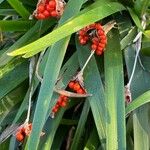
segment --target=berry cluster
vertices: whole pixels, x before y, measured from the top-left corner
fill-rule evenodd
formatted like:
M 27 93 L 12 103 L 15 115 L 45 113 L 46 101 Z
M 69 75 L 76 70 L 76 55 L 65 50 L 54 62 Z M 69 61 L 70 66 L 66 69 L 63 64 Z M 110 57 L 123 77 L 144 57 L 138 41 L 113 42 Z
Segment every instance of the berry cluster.
M 85 92 L 86 94 L 85 89 L 83 89 L 83 86 L 82 88 L 78 81 L 70 81 L 68 85 L 68 87 L 76 93 L 81 94 L 85 94 Z
M 78 36 L 80 44 L 83 45 L 88 44 L 86 43 L 90 40 L 92 44 L 91 45 L 91 50 L 94 50 L 95 51 L 97 55 L 101 55 L 103 53 L 104 49 L 105 48 L 107 43 L 107 39 L 105 34 L 105 30 L 104 32 L 103 28 L 100 23 L 96 23 L 92 24 L 88 26 L 87 26 L 79 31 L 78 34 L 79 32 L 79 38 Z
M 38 4 L 36 11 L 35 16 L 37 19 L 42 19 L 40 20 L 45 19 L 46 19 L 50 17 L 58 17 L 59 15 L 59 14 L 56 10 L 56 1 L 54 0 L 46 0 L 45 3 L 42 3 L 42 2 Z
M 31 124 L 26 124 L 26 125 L 18 129 L 18 130 L 16 134 L 16 139 L 20 142 L 22 142 L 24 140 L 25 136 L 29 136 L 31 132 L 32 128 L 32 124 L 30 123 Z
M 55 114 L 60 108 L 61 107 L 65 107 L 66 106 L 68 101 L 68 97 L 63 95 L 60 95 L 58 99 L 56 104 L 55 105 L 52 109 L 52 112 Z
M 51 117 L 53 118 L 54 116 L 58 111 L 61 107 L 65 107 L 67 105 L 68 101 L 68 97 L 63 95 L 60 95 L 55 105 L 52 109 Z M 68 85 L 69 88 L 76 93 L 81 94 L 85 94 L 86 93 L 85 89 L 83 89 L 79 83 L 80 82 L 74 81 L 70 81 Z

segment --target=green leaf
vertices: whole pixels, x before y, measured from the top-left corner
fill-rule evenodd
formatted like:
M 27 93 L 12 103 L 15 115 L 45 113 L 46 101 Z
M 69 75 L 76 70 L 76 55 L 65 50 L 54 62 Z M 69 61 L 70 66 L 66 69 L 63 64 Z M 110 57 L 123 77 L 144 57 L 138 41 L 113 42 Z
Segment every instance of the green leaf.
M 22 85 L 15 89 L 11 92 L 9 93 L 4 97 L 0 100 L 0 125 L 2 124 L 4 119 L 5 119 L 5 121 L 8 125 L 9 121 L 9 120 L 14 119 L 9 117 L 13 112 L 11 112 L 13 107 L 22 100 L 24 96 L 26 91 L 26 87 L 27 85 L 25 84 L 23 85 Z M 9 115 L 6 119 L 5 117 L 9 114 Z
M 139 16 L 140 17 L 144 14 L 145 14 L 147 10 L 150 3 L 150 1 L 148 0 L 136 0 L 134 6 L 134 8 L 136 12 Z
M 0 66 L 2 66 L 6 64 L 12 59 L 14 58 L 8 56 L 7 53 L 12 51 L 17 48 L 21 48 L 20 47 L 25 45 L 31 42 L 40 37 L 41 33 L 42 34 L 55 23 L 52 19 L 52 21 L 48 20 L 44 21 L 39 21 L 27 32 L 20 38 L 11 46 L 10 45 L 9 49 L 0 55 L 0 62 L 1 62 Z
M 91 133 L 87 142 L 84 148 L 84 150 L 97 150 L 98 148 L 99 141 L 98 136 L 96 129 L 97 128 L 94 128 Z
M 107 150 L 121 149 L 124 150 L 126 149 L 126 143 L 125 124 L 125 119 L 124 92 L 124 85 L 123 72 L 123 68 L 122 55 L 119 40 L 119 34 L 118 32 L 114 30 L 114 31 L 108 34 L 108 43 L 104 56 L 105 81 L 106 87 L 105 87 L 106 109 L 106 120 L 107 118 L 106 125 L 106 134 L 107 132 L 106 146 Z
M 28 19 L 30 14 L 29 12 L 22 4 L 19 0 L 7 0 L 8 2 L 16 11 L 17 12 L 25 19 Z
M 126 114 L 127 114 L 141 106 L 149 102 L 150 102 L 150 91 L 149 91 L 145 92 L 145 93 L 141 95 L 137 98 L 127 105 L 126 110 Z
M 141 22 L 139 18 L 136 14 L 133 9 L 129 8 L 128 9 L 130 14 L 134 22 L 139 29 L 143 32 L 144 32 L 142 25 L 141 27 Z
M 17 86 L 22 82 L 28 77 L 28 62 L 27 64 L 26 62 L 18 66 L 13 70 L 9 73 L 4 76 L 4 77 L 0 79 L 0 99 L 2 98 Z M 17 79 L 16 77 L 17 75 Z
M 40 133 L 45 122 L 45 121 L 48 111 L 51 100 L 52 95 L 53 93 L 53 89 L 59 73 L 63 60 L 68 44 L 70 37 L 68 37 L 58 42 L 51 47 L 47 62 L 45 69 L 43 78 L 43 82 L 41 86 L 38 98 L 33 121 L 33 133 L 32 131 L 30 138 L 29 136 L 28 142 L 26 146 L 26 149 L 37 149 L 39 143 Z M 70 0 L 67 4 L 65 11 L 60 21 L 60 25 L 66 21 L 66 20 L 75 15 L 79 12 L 81 7 L 83 3 L 83 1 L 79 0 L 78 1 Z M 73 11 L 69 11 L 73 8 L 72 6 L 74 6 L 74 8 Z M 38 43 L 39 45 L 41 44 L 39 43 Z M 48 67 L 51 66 L 53 67 Z
M 14 9 L 0 9 L 0 15 L 5 16 L 10 15 L 14 16 L 12 15 L 17 15 L 17 14 Z
M 87 67 L 84 72 L 84 79 L 85 87 L 88 93 L 92 94 L 92 96 L 87 98 L 90 104 L 92 112 L 96 126 L 98 133 L 100 141 L 103 147 L 105 147 L 106 132 L 105 127 L 105 108 L 104 90 L 100 75 L 99 74 L 98 68 L 96 62 L 97 61 L 93 58 L 91 58 L 90 62 L 89 62 Z M 78 42 L 76 39 L 76 45 L 78 52 L 78 56 L 81 68 L 86 61 L 90 54 L 90 51 L 88 46 L 81 46 Z
M 0 27 L 1 31 L 5 32 L 8 31 L 26 31 L 30 29 L 35 23 L 34 21 L 0 21 Z
M 76 131 L 73 139 L 73 142 L 72 142 L 70 150 L 76 150 L 80 147 L 79 144 L 81 137 L 82 136 L 85 125 L 89 112 L 90 108 L 89 103 L 87 100 L 84 104 L 82 112 L 80 118 Z
M 30 44 L 23 47 L 14 51 L 14 52 L 9 53 L 9 55 L 13 56 L 25 54 L 24 57 L 28 57 L 28 55 L 31 56 L 30 53 L 35 54 L 41 50 L 49 46 L 63 38 L 77 31 L 85 26 L 94 22 L 102 19 L 112 14 L 125 9 L 121 4 L 115 2 L 111 2 L 111 3 L 104 4 L 99 6 L 99 5 L 82 14 L 81 15 L 74 18 L 56 29 L 47 35 Z M 98 15 L 95 15 L 96 14 Z

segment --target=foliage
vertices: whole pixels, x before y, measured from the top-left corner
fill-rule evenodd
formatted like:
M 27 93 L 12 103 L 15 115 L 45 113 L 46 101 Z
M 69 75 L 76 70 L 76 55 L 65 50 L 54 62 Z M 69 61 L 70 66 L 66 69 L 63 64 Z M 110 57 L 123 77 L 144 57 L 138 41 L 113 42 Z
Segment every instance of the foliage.
M 55 150 L 59 149 L 74 150 L 80 149 L 89 150 L 106 149 L 110 150 L 141 149 L 146 150 L 150 149 L 150 128 L 149 115 L 150 87 L 149 83 L 150 79 L 149 72 L 150 63 L 149 59 L 150 51 L 150 0 L 126 0 L 128 1 L 120 0 L 66 0 L 66 5 L 63 14 L 60 18 L 51 18 L 44 20 L 37 20 L 34 16 L 32 19 L 31 15 L 36 8 L 37 0 L 30 1 L 26 0 L 0 0 L 0 98 L 0 133 L 4 133 L 9 126 L 23 124 L 26 119 L 29 108 L 28 108 L 30 97 L 32 101 L 31 106 L 30 122 L 32 122 L 32 131 L 29 137 L 20 143 L 16 141 L 14 129 L 10 127 L 12 135 L 0 144 L 0 149 L 5 150 L 9 149 L 13 150 L 20 149 L 34 150 L 38 149 L 43 150 L 50 149 Z M 67 107 L 62 108 L 52 119 L 50 115 L 59 95 L 55 89 L 66 89 L 69 82 L 82 68 L 90 55 L 90 44 L 84 45 L 80 44 L 78 38 L 78 31 L 84 27 L 96 22 L 100 22 L 103 26 L 114 19 L 116 23 L 114 28 L 109 31 L 107 35 L 107 45 L 104 54 L 100 56 L 93 55 L 83 72 L 84 84 L 88 94 L 92 94 L 92 96 L 76 98 L 70 98 Z M 132 103 L 126 103 L 126 94 L 125 87 L 132 77 L 134 63 L 137 57 L 137 62 L 130 87 L 129 92 L 131 91 Z M 135 41 L 137 34 L 142 38 L 140 42 L 139 38 Z M 42 78 L 42 83 L 37 75 L 37 71 Z M 138 50 L 139 46 L 141 51 L 138 56 Z M 141 22 L 147 23 L 145 27 Z M 41 136 L 42 131 L 46 134 Z

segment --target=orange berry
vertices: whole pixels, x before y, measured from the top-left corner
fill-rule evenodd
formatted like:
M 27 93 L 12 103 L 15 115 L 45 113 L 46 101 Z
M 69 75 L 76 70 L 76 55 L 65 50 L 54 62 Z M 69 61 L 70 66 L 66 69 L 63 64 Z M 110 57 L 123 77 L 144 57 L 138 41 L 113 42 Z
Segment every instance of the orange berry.
M 104 34 L 104 31 L 102 30 L 98 30 L 97 32 L 99 36 L 100 36 Z
M 77 93 L 80 94 L 84 94 L 86 92 L 81 88 L 77 90 Z
M 102 48 L 106 47 L 105 46 L 105 44 L 103 43 L 99 43 L 98 46 Z
M 45 17 L 42 13 L 39 13 L 36 17 L 36 18 L 41 20 L 46 18 Z
M 103 47 L 98 46 L 97 49 L 97 51 L 103 51 Z
M 106 39 L 102 39 L 101 42 L 101 43 L 106 45 L 107 41 Z
M 80 40 L 80 44 L 84 45 L 85 43 L 86 45 L 86 40 L 82 39 Z
M 79 90 L 80 88 L 80 87 L 79 83 L 75 83 L 73 89 L 75 91 Z
M 93 45 L 94 44 L 97 44 L 99 41 L 100 40 L 96 37 L 95 36 L 92 40 Z
M 46 5 L 46 10 L 50 12 L 54 10 L 56 9 L 52 7 L 51 7 L 48 5 Z
M 92 50 L 96 50 L 97 49 L 97 45 L 96 44 L 92 44 L 91 47 Z
M 49 1 L 49 2 L 48 6 L 52 8 L 55 8 L 56 6 L 56 2 L 54 1 Z
M 85 31 L 84 30 L 80 30 L 79 33 L 80 36 L 84 36 L 85 35 Z
M 63 101 L 67 101 L 68 99 L 67 95 L 66 97 L 65 95 L 63 98 Z
M 61 104 L 62 107 L 65 107 L 67 104 L 64 100 Z
M 44 12 L 45 8 L 44 5 L 40 4 L 37 9 L 38 12 L 40 13 Z
M 54 10 L 50 13 L 52 17 L 57 17 L 58 15 L 56 11 Z
M 102 28 L 102 26 L 98 23 L 95 25 L 96 29 L 101 30 Z
M 43 13 L 43 14 L 45 17 L 49 17 L 50 15 L 49 11 L 47 10 L 46 9 Z
M 24 138 L 24 136 L 19 130 L 16 134 L 16 138 L 20 143 Z
M 70 81 L 68 85 L 70 89 L 73 89 L 75 83 L 72 81 Z

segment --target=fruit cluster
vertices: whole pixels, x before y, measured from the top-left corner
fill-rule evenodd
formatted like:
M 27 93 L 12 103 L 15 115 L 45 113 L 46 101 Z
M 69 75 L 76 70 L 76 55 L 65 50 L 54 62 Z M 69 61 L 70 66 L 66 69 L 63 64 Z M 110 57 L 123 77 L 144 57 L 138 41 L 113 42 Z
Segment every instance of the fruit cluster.
M 52 109 L 52 115 L 51 113 L 52 117 L 51 115 L 52 119 L 54 116 L 58 111 L 61 107 L 65 107 L 67 105 L 68 101 L 69 98 L 67 96 L 61 95 L 60 95 L 55 105 Z M 69 88 L 76 93 L 81 94 L 85 94 L 86 93 L 85 89 L 83 89 L 79 83 L 80 82 L 74 81 L 70 81 L 68 85 L 68 89 Z
M 68 97 L 63 95 L 60 95 L 55 105 L 52 109 L 52 112 L 55 114 L 61 107 L 65 107 L 66 106 L 68 101 Z
M 76 93 L 81 94 L 85 94 L 85 92 L 86 94 L 85 89 L 83 89 L 83 86 L 82 88 L 78 81 L 70 81 L 68 85 L 68 87 Z
M 32 128 L 32 124 L 30 123 L 31 124 L 26 124 L 26 125 L 18 129 L 18 130 L 16 134 L 16 139 L 20 142 L 22 142 L 24 140 L 25 136 L 29 136 L 31 132 Z
M 91 43 L 91 50 L 94 50 L 95 51 L 97 55 L 101 55 L 103 53 L 104 49 L 105 48 L 107 43 L 107 39 L 105 34 L 105 30 L 104 32 L 103 28 L 100 23 L 94 23 L 90 25 L 85 27 L 85 28 L 82 29 L 78 32 L 79 36 L 78 38 L 81 45 L 83 45 L 87 44 L 87 43 L 90 39 Z
M 59 14 L 56 9 L 56 1 L 54 0 L 46 0 L 45 3 L 40 2 L 37 7 L 36 12 L 35 10 L 35 15 L 34 16 L 38 19 L 43 20 L 41 19 L 46 19 L 50 17 L 58 17 L 59 15 Z

